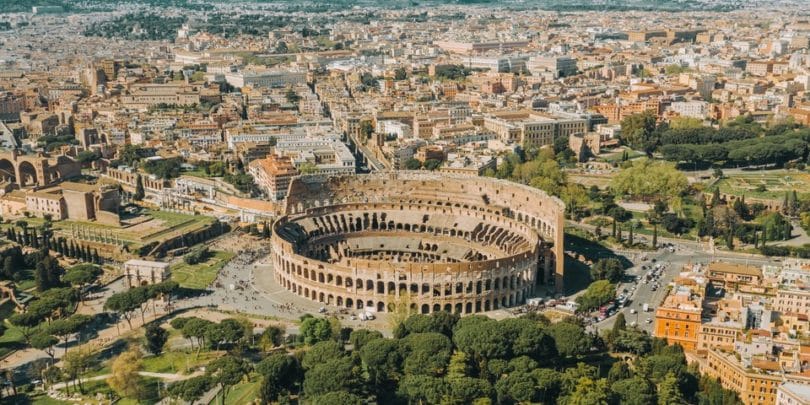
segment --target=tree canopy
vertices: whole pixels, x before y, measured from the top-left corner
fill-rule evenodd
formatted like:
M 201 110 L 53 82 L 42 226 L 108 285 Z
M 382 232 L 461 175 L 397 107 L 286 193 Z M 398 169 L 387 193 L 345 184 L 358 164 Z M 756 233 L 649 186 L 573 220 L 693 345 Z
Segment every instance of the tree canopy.
M 626 197 L 648 201 L 661 200 L 668 201 L 683 194 L 688 186 L 686 176 L 675 168 L 674 164 L 646 159 L 637 159 L 630 166 L 620 171 L 610 182 L 610 190 L 618 197 Z

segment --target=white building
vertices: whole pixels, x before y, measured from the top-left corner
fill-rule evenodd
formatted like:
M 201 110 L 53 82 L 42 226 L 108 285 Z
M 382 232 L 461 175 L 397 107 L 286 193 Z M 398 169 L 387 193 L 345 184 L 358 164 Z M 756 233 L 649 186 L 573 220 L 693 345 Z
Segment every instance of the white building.
M 786 382 L 777 387 L 776 401 L 774 405 L 810 405 L 810 385 L 807 385 L 794 382 Z
M 528 59 L 528 56 L 520 55 L 505 55 L 503 56 L 474 56 L 462 58 L 463 64 L 469 68 L 484 69 L 488 69 L 494 72 L 507 72 L 518 73 L 526 70 L 526 63 Z
M 146 285 L 151 285 L 160 283 L 169 279 L 169 263 L 133 259 L 123 263 L 123 269 L 127 286 L 131 288 Z
M 250 85 L 256 87 L 283 87 L 306 83 L 307 75 L 305 71 L 293 71 L 270 70 L 266 71 L 245 71 L 225 73 L 224 76 L 227 83 L 237 88 L 241 88 Z
M 681 116 L 686 117 L 703 119 L 707 117 L 709 110 L 709 106 L 708 102 L 702 101 L 687 101 L 685 102 L 675 102 L 671 103 L 670 110 L 677 113 Z
M 386 134 L 396 135 L 398 139 L 404 139 L 412 137 L 413 134 L 412 129 L 410 126 L 402 122 L 395 120 L 384 120 L 377 123 L 381 126 L 379 127 L 378 132 Z
M 526 62 L 526 69 L 533 74 L 531 75 L 538 75 L 542 72 L 551 72 L 555 78 L 564 77 L 576 74 L 577 70 L 577 59 L 567 56 L 534 56 Z
M 337 175 L 355 173 L 356 165 L 355 157 L 345 144 L 336 135 L 316 138 L 307 138 L 296 140 L 284 140 L 277 143 L 275 149 L 275 153 L 280 156 L 287 156 L 291 158 L 295 166 L 299 171 L 304 164 L 311 164 L 315 166 L 318 174 Z

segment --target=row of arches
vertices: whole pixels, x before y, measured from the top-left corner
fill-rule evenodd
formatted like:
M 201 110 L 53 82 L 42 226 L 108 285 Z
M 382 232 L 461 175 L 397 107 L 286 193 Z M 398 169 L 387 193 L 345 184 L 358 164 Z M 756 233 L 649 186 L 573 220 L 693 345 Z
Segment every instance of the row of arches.
M 31 162 L 25 161 L 20 161 L 16 167 L 13 162 L 7 159 L 0 159 L 0 179 L 5 182 L 18 184 L 22 187 L 35 186 L 40 183 L 38 174 L 36 168 Z M 56 176 L 54 180 L 58 179 L 58 172 L 56 172 L 54 176 Z
M 275 267 L 277 276 L 287 279 L 294 279 L 301 283 L 318 283 L 325 287 L 343 288 L 359 294 L 392 295 L 410 294 L 425 297 L 455 297 L 475 294 L 476 295 L 495 293 L 518 290 L 533 286 L 535 281 L 535 265 L 530 265 L 520 270 L 513 270 L 511 274 L 476 280 L 468 280 L 464 282 L 445 282 L 435 283 L 399 281 L 387 281 L 348 277 L 334 274 L 325 269 L 312 270 L 305 266 L 297 265 L 276 255 Z
M 311 270 L 305 266 L 297 265 L 276 255 L 276 269 L 290 276 L 336 287 L 356 288 L 356 290 L 375 291 L 379 294 L 388 294 L 404 292 L 415 293 L 423 293 L 440 288 L 446 290 L 455 290 L 455 294 L 468 293 L 480 294 L 489 291 L 498 291 L 502 289 L 515 289 L 534 282 L 534 276 L 533 265 L 526 266 L 523 270 L 513 269 L 510 274 L 472 281 L 434 284 L 401 281 L 396 282 L 347 277 L 333 274 L 325 269 Z M 448 289 L 449 285 L 454 287 Z
M 484 312 L 523 304 L 530 290 L 525 289 L 494 297 L 482 297 L 471 300 L 465 300 L 449 302 L 442 301 L 438 302 L 409 303 L 409 310 L 413 313 L 427 314 L 442 311 L 461 314 L 470 314 Z M 394 312 L 398 304 L 392 296 L 392 300 L 366 299 L 360 297 L 345 296 L 323 291 L 298 284 L 288 279 L 280 279 L 279 282 L 287 289 L 297 295 L 328 305 L 344 308 L 361 310 L 365 308 L 372 308 L 378 312 Z
M 459 209 L 472 210 L 498 216 L 508 216 L 539 231 L 542 236 L 552 239 L 556 231 L 556 227 L 539 216 L 531 214 L 518 210 L 516 215 L 507 215 L 512 211 L 495 209 L 490 206 L 484 206 L 467 202 L 451 201 L 447 190 L 442 190 L 442 196 L 446 197 L 444 201 L 426 198 L 414 199 L 397 198 L 393 194 L 388 201 L 377 198 L 368 199 L 365 195 L 380 195 L 387 196 L 390 192 L 390 188 L 382 187 L 377 190 L 367 190 L 361 201 L 353 197 L 313 199 L 309 203 L 301 201 L 291 206 L 290 214 L 300 214 L 310 210 L 316 211 L 320 208 L 338 205 L 355 204 L 367 205 L 381 202 L 398 203 L 402 209 L 404 205 L 422 207 L 450 207 Z M 459 198 L 465 199 L 468 194 L 460 194 Z M 529 201 L 531 197 L 527 196 L 525 200 Z M 536 205 L 543 206 L 542 201 Z M 538 197 L 549 198 L 546 196 L 536 196 Z M 479 186 L 479 191 L 484 190 Z M 512 193 L 514 199 L 516 194 Z
M 371 212 L 366 212 L 356 216 L 351 213 L 339 212 L 326 215 L 309 217 L 315 227 L 304 227 L 310 240 L 329 236 L 368 231 L 420 232 L 438 236 L 458 237 L 470 242 L 493 245 L 503 252 L 511 255 L 530 248 L 526 238 L 517 232 L 493 224 L 478 222 L 473 230 L 463 231 L 454 228 L 436 227 L 424 224 L 395 221 L 391 219 L 385 220 L 378 220 L 378 216 L 386 219 L 385 213 Z

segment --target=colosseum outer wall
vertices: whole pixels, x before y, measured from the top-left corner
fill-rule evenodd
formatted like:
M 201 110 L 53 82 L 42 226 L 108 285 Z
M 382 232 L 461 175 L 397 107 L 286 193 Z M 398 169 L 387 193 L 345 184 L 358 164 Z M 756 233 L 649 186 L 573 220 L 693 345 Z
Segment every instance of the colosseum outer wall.
M 303 177 L 291 183 L 285 209 L 286 215 L 274 225 L 273 243 L 277 282 L 297 294 L 328 304 L 353 308 L 373 307 L 377 310 L 390 310 L 393 301 L 401 301 L 405 291 L 414 310 L 426 313 L 441 309 L 464 313 L 478 312 L 520 304 L 534 292 L 538 275 L 546 284 L 553 279 L 557 291 L 561 291 L 563 272 L 562 253 L 563 246 L 564 206 L 560 200 L 533 188 L 496 179 L 420 172 L 391 172 L 365 175 L 324 178 L 315 176 Z M 349 212 L 357 221 L 357 228 L 351 227 L 354 238 L 393 231 L 383 223 L 372 229 L 367 220 L 365 225 L 360 225 L 359 212 L 388 212 L 393 216 L 397 209 L 413 216 L 414 211 L 428 215 L 453 215 L 499 227 L 502 238 L 506 233 L 534 245 L 527 250 L 507 257 L 456 263 L 415 263 L 343 258 L 338 262 L 328 263 L 297 254 L 295 244 L 278 235 L 278 230 L 288 221 L 311 215 L 329 215 L 334 211 Z M 437 239 L 451 244 L 454 237 L 470 238 L 469 232 L 435 228 L 427 230 Z M 420 224 L 395 225 L 401 230 L 412 226 L 415 231 Z

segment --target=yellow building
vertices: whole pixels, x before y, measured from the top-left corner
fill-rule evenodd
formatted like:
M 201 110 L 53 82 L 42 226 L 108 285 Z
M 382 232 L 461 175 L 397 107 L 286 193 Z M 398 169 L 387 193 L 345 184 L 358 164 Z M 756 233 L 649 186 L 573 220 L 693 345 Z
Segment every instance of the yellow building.
M 777 291 L 776 296 L 773 302 L 773 309 L 778 312 L 787 313 L 791 312 L 796 313 L 810 313 L 810 290 L 795 288 L 791 289 L 781 289 Z
M 701 365 L 701 372 L 706 373 L 711 377 L 718 378 L 723 387 L 737 392 L 741 400 L 747 405 L 770 405 L 775 403 L 777 389 L 786 376 L 778 371 L 778 363 L 770 361 L 756 362 L 749 368 L 745 368 L 737 359 L 734 354 L 715 350 L 708 350 L 706 362 Z
M 697 349 L 701 352 L 708 350 L 719 349 L 733 350 L 734 344 L 743 329 L 740 324 L 733 322 L 727 323 L 709 323 L 701 325 L 698 331 L 698 344 Z
M 698 348 L 698 335 L 701 324 L 701 309 L 688 304 L 683 306 L 669 307 L 660 307 L 656 310 L 655 317 L 655 325 L 654 336 L 666 339 L 669 344 L 680 344 L 685 350 L 694 351 Z
M 705 292 L 705 286 L 690 278 L 676 279 L 676 285 L 660 307 L 656 309 L 655 318 L 654 336 L 666 339 L 669 344 L 680 344 L 686 351 L 695 351 L 698 347 L 698 336 L 701 326 L 703 297 Z
M 755 285 L 761 283 L 763 278 L 762 270 L 756 267 L 740 264 L 736 264 L 720 262 L 714 262 L 709 264 L 707 271 L 708 276 L 710 281 L 727 289 L 736 289 L 740 284 Z

